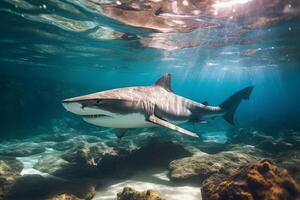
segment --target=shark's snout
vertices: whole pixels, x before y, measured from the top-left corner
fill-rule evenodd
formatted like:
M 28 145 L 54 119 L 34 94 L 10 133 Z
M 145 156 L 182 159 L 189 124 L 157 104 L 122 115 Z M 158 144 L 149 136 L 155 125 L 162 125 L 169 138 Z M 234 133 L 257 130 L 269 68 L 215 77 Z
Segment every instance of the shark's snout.
M 65 99 L 62 102 L 63 107 L 68 111 L 78 115 L 87 115 L 91 114 L 91 110 L 88 107 L 88 105 L 92 105 L 94 103 L 90 100 L 93 98 L 89 97 L 92 95 L 83 95 L 85 96 L 81 96 Z M 87 101 L 91 101 L 90 103 Z M 93 112 L 92 114 L 94 114 Z
M 101 100 L 99 99 L 92 99 L 90 100 L 84 99 L 81 97 L 76 97 L 74 98 L 66 99 L 62 101 L 62 104 L 64 108 L 68 111 L 78 115 L 84 116 L 97 115 L 101 115 L 106 114 L 104 115 L 109 115 L 109 113 L 107 111 L 103 110 L 99 107 L 99 102 L 101 102 Z
M 77 102 L 71 102 L 63 101 L 62 104 L 64 108 L 68 111 L 78 115 L 85 115 L 85 111 L 84 108 L 81 103 Z

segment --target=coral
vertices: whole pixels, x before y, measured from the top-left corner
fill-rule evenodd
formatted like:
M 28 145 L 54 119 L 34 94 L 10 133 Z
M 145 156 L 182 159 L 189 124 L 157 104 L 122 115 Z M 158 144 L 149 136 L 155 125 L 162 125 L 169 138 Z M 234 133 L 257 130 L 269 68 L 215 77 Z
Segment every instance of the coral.
M 229 178 L 226 178 L 218 176 L 212 177 L 205 181 L 202 190 L 203 199 L 206 200 L 300 200 L 300 187 L 298 183 L 289 176 L 288 172 L 284 169 L 277 167 L 274 162 L 268 159 L 264 159 L 259 162 L 243 168 L 234 175 Z
M 165 200 L 165 199 L 159 196 L 155 191 L 151 190 L 149 190 L 142 192 L 135 191 L 134 189 L 127 187 L 125 187 L 122 192 L 118 193 L 117 196 L 117 200 Z

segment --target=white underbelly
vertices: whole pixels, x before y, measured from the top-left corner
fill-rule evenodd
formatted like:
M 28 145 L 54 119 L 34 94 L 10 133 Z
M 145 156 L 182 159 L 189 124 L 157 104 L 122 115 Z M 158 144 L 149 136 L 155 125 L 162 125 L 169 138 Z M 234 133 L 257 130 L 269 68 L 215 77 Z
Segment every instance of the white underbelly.
M 145 116 L 141 114 L 137 113 L 133 114 L 123 115 L 114 115 L 113 117 L 109 117 L 89 118 L 84 118 L 84 122 L 85 121 L 91 124 L 99 126 L 115 128 L 139 128 L 150 127 L 154 127 L 155 125 L 145 120 Z
M 83 118 L 83 120 L 89 123 L 98 126 L 116 128 L 144 128 L 153 127 L 158 126 L 150 122 L 146 121 L 145 117 L 143 114 L 137 113 L 133 113 L 135 114 L 121 115 L 115 115 L 111 117 L 88 118 Z M 174 121 L 170 123 L 178 124 L 186 122 L 187 121 Z

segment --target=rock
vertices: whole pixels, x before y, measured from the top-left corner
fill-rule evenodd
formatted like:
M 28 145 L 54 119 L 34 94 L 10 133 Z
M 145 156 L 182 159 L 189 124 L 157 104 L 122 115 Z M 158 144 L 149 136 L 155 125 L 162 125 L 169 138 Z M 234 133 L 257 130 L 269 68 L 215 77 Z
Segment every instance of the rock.
M 77 148 L 82 146 L 86 144 L 97 143 L 104 143 L 101 138 L 100 138 L 96 136 L 83 135 L 79 135 L 79 136 L 72 137 L 67 140 L 62 141 L 57 143 L 54 145 L 53 144 L 53 149 L 57 150 L 62 151 L 68 150 L 72 148 Z
M 192 154 L 180 145 L 172 142 L 160 142 L 154 141 L 156 142 L 150 142 L 146 145 L 136 150 L 130 151 L 124 150 L 120 150 L 114 155 L 110 154 L 105 156 L 99 161 L 98 166 L 99 169 L 103 174 L 111 176 L 112 175 L 118 177 L 122 176 L 123 178 L 129 176 L 136 170 L 142 170 L 152 168 L 163 168 L 167 167 L 172 160 L 192 155 Z
M 7 195 L 11 187 L 13 182 L 17 176 L 19 176 L 23 168 L 23 164 L 19 161 L 14 158 L 9 157 L 5 157 L 1 156 L 0 159 L 0 199 L 4 199 Z
M 74 179 L 88 177 L 97 177 L 97 173 L 98 174 L 96 165 L 92 165 L 88 164 L 84 159 L 84 161 L 76 160 L 71 160 L 70 162 L 64 159 L 65 154 L 61 153 L 53 153 L 55 154 L 51 154 L 40 157 L 38 161 L 33 167 L 33 168 L 45 173 L 47 173 L 58 177 L 72 180 Z
M 59 195 L 56 194 L 59 194 L 60 198 L 65 197 L 72 197 L 76 199 L 77 200 L 78 199 L 91 200 L 94 196 L 96 192 L 96 189 L 97 181 L 93 179 L 78 179 L 66 183 L 61 186 L 54 191 L 51 192 L 53 193 L 47 196 L 53 196 L 50 198 L 55 198 Z
M 53 197 L 48 198 L 45 200 L 84 200 L 80 198 L 79 198 L 74 195 L 66 194 L 61 194 L 57 195 Z
M 19 200 L 24 199 L 25 196 L 27 200 L 28 199 L 33 200 L 44 199 L 45 195 L 51 190 L 54 190 L 58 184 L 62 184 L 62 180 L 52 179 L 48 179 L 43 177 L 39 175 L 24 175 L 26 176 L 19 177 L 14 181 L 12 185 L 9 189 L 8 193 L 5 199 L 10 200 Z
M 13 180 L 9 179 L 5 179 L 4 177 L 0 177 L 0 199 L 8 199 L 6 198 L 13 184 Z
M 229 131 L 228 131 L 227 135 L 229 138 L 229 142 L 237 144 L 246 144 L 253 145 L 259 148 L 267 153 L 277 153 L 285 151 L 288 151 L 296 148 L 296 146 L 297 142 L 294 142 L 296 137 L 297 137 L 296 134 L 292 134 L 282 135 L 282 138 L 274 138 L 273 136 L 269 136 L 262 132 L 255 130 L 239 128 L 239 129 L 234 128 Z
M 284 168 L 288 170 L 289 174 L 298 181 L 300 182 L 300 155 L 298 150 L 293 150 L 295 151 L 290 151 L 279 154 L 277 154 L 275 159 L 274 160 L 279 166 Z
M 117 178 L 126 178 L 130 176 L 134 173 L 136 167 L 131 163 L 130 162 L 128 158 L 130 153 L 131 152 L 125 151 L 119 151 L 118 153 L 114 154 L 110 154 L 104 155 L 104 156 L 98 164 L 98 169 L 104 177 L 105 176 Z
M 38 160 L 38 162 L 34 165 L 34 169 L 36 169 L 42 172 L 50 174 L 55 175 L 57 171 L 62 169 L 63 168 L 68 166 L 70 164 L 67 161 L 59 157 L 59 155 L 47 155 L 42 157 Z
M 258 159 L 259 155 L 253 150 L 245 148 L 246 149 L 237 149 L 230 151 L 222 152 L 217 154 L 211 155 L 200 155 L 196 154 L 191 157 L 188 157 L 172 161 L 169 165 L 169 176 L 172 181 L 191 182 L 199 183 L 203 181 L 212 175 L 216 173 L 226 175 L 231 175 L 237 171 L 241 166 L 244 166 L 257 159 Z
M 222 178 L 216 176 L 212 177 L 205 181 L 202 188 L 202 192 L 203 200 L 234 200 L 238 199 L 245 200 L 264 200 L 268 199 L 273 200 L 300 200 L 300 185 L 294 181 L 284 169 L 277 167 L 273 161 L 266 159 L 251 165 L 245 167 L 240 170 L 235 174 L 228 178 L 221 180 Z
M 172 160 L 192 155 L 192 154 L 181 145 L 170 142 L 161 142 L 155 139 L 151 140 L 151 139 L 141 147 L 133 145 L 135 147 L 120 144 L 120 148 L 112 147 L 114 144 L 108 145 L 106 141 L 89 143 L 84 139 L 87 137 L 78 137 L 67 141 L 72 141 L 73 147 L 64 152 L 44 156 L 40 158 L 38 162 L 34 167 L 34 168 L 46 173 L 52 174 L 52 175 L 64 178 L 71 179 L 83 177 L 90 177 L 113 176 L 120 178 L 128 177 L 130 175 L 136 170 L 142 170 L 146 168 L 157 167 L 167 167 Z M 117 145 L 117 140 L 115 142 Z
M 272 141 L 275 139 L 271 136 L 269 136 L 264 133 L 260 131 L 250 129 L 240 128 L 233 128 L 229 130 L 226 135 L 227 135 L 229 142 L 236 144 L 243 144 L 256 145 L 261 142 L 264 141 Z
M 51 146 L 54 150 L 60 151 L 64 151 L 68 150 L 77 146 L 79 144 L 77 144 L 73 141 L 71 140 L 67 140 L 69 141 L 65 141 L 56 143 L 55 144 Z
M 0 155 L 6 156 L 17 157 L 24 157 L 36 154 L 42 153 L 47 149 L 41 145 L 36 143 L 28 142 L 24 143 L 17 143 L 6 146 L 2 146 L 0 149 Z
M 114 148 L 110 147 L 104 143 L 102 142 L 92 143 L 83 142 L 81 142 L 66 152 L 62 155 L 62 158 L 72 163 L 76 163 L 96 166 L 100 159 L 106 154 L 114 154 L 115 151 Z
M 11 178 L 18 176 L 21 172 L 24 166 L 23 165 L 20 161 L 14 158 L 10 157 L 8 157 L 0 156 L 0 177 Z
M 117 196 L 117 200 L 165 200 L 165 199 L 159 196 L 156 192 L 152 190 L 148 190 L 144 192 L 139 192 L 131 188 L 127 187 L 125 187 L 122 192 L 118 193 Z
M 278 141 L 274 141 L 267 140 L 260 142 L 257 146 L 257 147 L 266 152 L 271 153 L 279 153 L 285 151 L 291 150 L 295 147 L 290 143 L 288 143 L 280 140 Z
M 199 144 L 199 149 L 203 152 L 210 154 L 214 154 L 219 153 L 223 151 L 227 151 L 234 147 L 233 145 L 227 144 L 225 142 L 225 144 L 213 142 L 201 142 L 203 143 Z
M 48 177 L 50 178 L 43 177 L 39 175 L 24 175 L 26 176 L 19 177 L 14 181 L 12 185 L 9 189 L 8 193 L 5 199 L 10 200 L 23 200 L 25 196 L 27 199 L 34 200 L 55 199 L 71 197 L 76 200 L 78 199 L 91 200 L 95 194 L 96 181 L 89 179 L 83 179 L 68 181 Z
M 128 160 L 132 163 L 136 163 L 133 165 L 137 165 L 142 168 L 168 167 L 167 166 L 172 160 L 184 157 L 189 156 L 192 154 L 181 145 L 170 141 L 163 142 L 159 142 L 155 141 L 156 142 L 150 142 L 146 145 L 137 150 L 131 151 L 130 156 L 129 154 Z
M 294 145 L 295 150 L 296 149 L 300 149 L 300 132 L 296 132 L 295 131 L 291 132 L 283 133 L 281 136 L 281 140 L 283 141 L 291 144 Z
M 50 142 L 48 141 L 56 142 L 60 142 L 65 141 L 74 137 L 72 134 L 69 134 L 65 133 L 63 134 L 42 134 L 36 137 L 36 141 L 41 142 L 45 142 L 43 141 Z

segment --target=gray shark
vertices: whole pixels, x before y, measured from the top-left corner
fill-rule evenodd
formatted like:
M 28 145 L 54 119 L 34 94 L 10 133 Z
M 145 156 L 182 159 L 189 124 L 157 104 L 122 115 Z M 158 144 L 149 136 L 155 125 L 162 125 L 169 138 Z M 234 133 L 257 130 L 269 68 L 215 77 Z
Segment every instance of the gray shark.
M 223 116 L 226 121 L 234 125 L 233 117 L 238 106 L 243 99 L 249 99 L 253 86 L 248 87 L 234 94 L 218 106 L 210 106 L 207 102 L 199 103 L 175 94 L 172 90 L 170 83 L 171 75 L 167 74 L 163 76 L 152 86 L 134 87 L 119 88 L 72 98 L 63 100 L 63 105 L 65 109 L 75 114 L 82 116 L 84 121 L 99 126 L 116 128 L 116 133 L 118 137 L 122 137 L 128 128 L 139 128 L 161 126 L 192 137 L 198 137 L 197 134 L 177 126 L 180 124 L 188 122 L 199 122 L 208 118 L 213 118 L 219 116 Z

